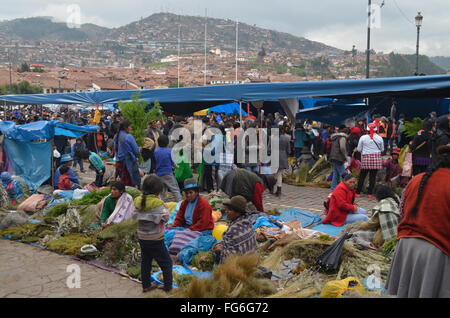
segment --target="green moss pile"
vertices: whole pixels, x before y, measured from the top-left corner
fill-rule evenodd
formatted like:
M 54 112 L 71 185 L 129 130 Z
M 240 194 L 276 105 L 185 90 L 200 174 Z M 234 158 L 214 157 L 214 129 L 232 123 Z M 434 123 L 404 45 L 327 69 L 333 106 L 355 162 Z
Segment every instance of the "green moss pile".
M 81 199 L 72 201 L 71 205 L 74 206 L 83 206 L 94 205 L 100 203 L 102 199 L 110 194 L 111 190 L 110 188 L 106 188 L 101 190 L 92 192 L 86 195 Z
M 79 213 L 81 218 L 81 225 L 83 229 L 87 229 L 91 224 L 97 221 L 97 206 L 95 205 L 91 205 L 86 207 L 79 209 Z
M 61 215 L 62 215 L 66 214 L 69 206 L 69 203 L 61 203 L 50 208 L 45 214 L 45 216 L 51 218 L 55 218 Z
M 172 273 L 173 277 L 173 282 L 180 288 L 186 288 L 192 281 L 194 277 L 195 276 L 191 275 L 180 274 L 174 270 Z M 162 282 L 164 281 L 163 277 L 163 273 L 162 272 L 157 275 L 157 279 Z
M 71 234 L 48 242 L 44 245 L 50 250 L 55 251 L 63 254 L 75 256 L 81 256 L 80 249 L 85 245 L 94 243 L 94 239 L 90 237 L 80 234 Z
M 101 259 L 109 265 L 113 266 L 117 264 L 125 264 L 129 267 L 137 266 L 140 262 L 140 250 L 136 233 L 137 229 L 137 221 L 132 220 L 128 220 L 119 224 L 110 226 L 97 234 L 97 238 L 98 244 L 97 248 L 102 251 Z
M 393 254 L 397 245 L 398 241 L 399 240 L 395 237 L 389 241 L 385 242 L 381 248 L 383 255 L 390 258 Z
M 20 227 L 10 228 L 6 230 L 0 232 L 0 238 L 7 235 L 11 235 L 11 239 L 20 241 L 25 242 L 37 242 L 41 238 L 45 237 L 48 233 L 52 233 L 51 228 L 48 224 L 38 223 L 29 223 Z
M 205 272 L 209 272 L 213 270 L 214 266 L 214 261 L 215 255 L 214 257 L 214 252 L 210 251 L 205 251 L 207 252 L 200 252 L 193 257 L 192 260 L 191 265 L 201 271 Z
M 74 206 L 82 206 L 95 205 L 101 202 L 104 197 L 108 196 L 111 192 L 111 189 L 112 188 L 108 187 L 101 190 L 95 191 L 90 193 L 86 195 L 81 199 L 72 201 L 71 205 Z M 139 190 L 136 189 L 131 187 L 127 187 L 126 192 L 131 195 L 133 199 L 142 194 Z
M 141 271 L 140 267 L 137 266 L 127 267 L 127 273 L 130 277 L 141 280 Z

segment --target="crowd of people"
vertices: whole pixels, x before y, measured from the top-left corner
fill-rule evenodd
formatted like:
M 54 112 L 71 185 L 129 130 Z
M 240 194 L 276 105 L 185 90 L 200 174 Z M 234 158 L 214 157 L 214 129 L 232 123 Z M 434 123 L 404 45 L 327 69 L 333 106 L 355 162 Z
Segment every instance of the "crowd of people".
M 204 117 L 187 117 L 176 116 L 150 122 L 146 131 L 145 142 L 140 148 L 133 135 L 132 124 L 117 113 L 101 112 L 97 110 L 80 114 L 70 111 L 55 113 L 44 111 L 15 112 L 10 119 L 22 124 L 40 120 L 58 120 L 73 124 L 98 124 L 99 132 L 71 141 L 65 136 L 55 136 L 53 187 L 60 190 L 74 190 L 82 187 L 74 169 L 78 166 L 80 172 L 85 172 L 84 161 L 89 161 L 89 168 L 96 173 L 95 186 L 104 187 L 105 158 L 115 159 L 115 174 L 110 197 L 102 202 L 100 223 L 107 227 L 118 204 L 125 206 L 134 204 L 135 212 L 133 217 L 138 220 L 138 233 L 142 256 L 142 272 L 149 272 L 154 258 L 163 270 L 165 292 L 172 289 L 172 256 L 186 236 L 193 237 L 211 232 L 214 227 L 211 205 L 200 194 L 222 191 L 230 197 L 224 204 L 230 225 L 222 240 L 214 248 L 217 262 L 223 262 L 229 254 L 243 254 L 256 250 L 256 238 L 246 205 L 251 202 L 257 211 L 264 212 L 263 194 L 266 189 L 279 198 L 282 194 L 283 175 L 289 167 L 289 157 L 295 157 L 298 162 L 306 162 L 310 167 L 322 156 L 326 155 L 332 166 L 331 193 L 326 203 L 326 216 L 323 223 L 338 227 L 359 222 L 352 239 L 355 243 L 370 248 L 378 248 L 396 236 L 400 239 L 387 284 L 388 292 L 400 296 L 449 296 L 450 276 L 450 241 L 448 236 L 450 205 L 450 192 L 445 180 L 449 176 L 450 136 L 450 114 L 438 118 L 432 112 L 415 136 L 407 136 L 405 129 L 405 116 L 401 114 L 398 121 L 375 114 L 372 121 L 357 119 L 350 125 L 337 127 L 310 121 L 299 122 L 294 125 L 285 117 L 277 113 L 240 122 L 238 114 L 229 115 L 214 113 Z M 202 150 L 220 150 L 219 160 L 194 163 L 182 150 L 173 158 L 172 150 L 175 145 L 186 141 L 172 133 L 178 128 L 187 128 L 193 136 L 193 123 L 195 119 L 201 120 L 203 133 L 207 128 L 215 128 L 216 134 L 202 136 Z M 278 166 L 275 172 L 270 170 L 270 163 L 247 160 L 251 152 L 273 151 L 268 144 L 240 137 L 252 127 L 258 135 L 265 134 L 270 139 L 273 128 L 279 128 Z M 175 231 L 172 244 L 167 248 L 164 237 L 169 215 L 162 199 L 167 198 L 167 191 L 171 192 L 175 202 L 183 201 L 171 230 Z M 355 205 L 355 199 L 362 196 L 367 176 L 369 176 L 367 196 L 378 200 L 370 218 L 367 211 Z M 7 172 L 2 172 L 1 178 L 6 194 L 12 200 L 19 200 L 22 194 Z M 139 188 L 144 194 L 131 202 L 125 191 L 126 186 Z M 143 275 L 143 291 L 151 290 L 151 279 Z M 244 162 L 239 161 L 238 146 L 240 142 L 244 143 L 242 148 L 246 155 Z M 393 189 L 398 186 L 406 188 L 401 198 Z M 234 146 L 230 153 L 226 147 L 230 144 Z M 425 264 L 418 268 L 415 263 Z M 380 171 L 385 171 L 381 180 Z M 195 171 L 199 178 L 193 178 Z M 403 151 L 408 144 L 409 150 Z

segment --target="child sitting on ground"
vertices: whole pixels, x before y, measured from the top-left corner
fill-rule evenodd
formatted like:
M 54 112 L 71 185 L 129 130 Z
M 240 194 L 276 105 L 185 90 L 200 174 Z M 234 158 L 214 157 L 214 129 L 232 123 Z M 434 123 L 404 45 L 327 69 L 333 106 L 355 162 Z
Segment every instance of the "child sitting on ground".
M 61 190 L 65 191 L 78 189 L 82 188 L 77 184 L 73 183 L 70 179 L 69 172 L 70 168 L 69 167 L 64 165 L 65 166 L 61 166 L 59 170 L 60 174 L 58 185 L 58 189 Z
M 164 188 L 164 184 L 160 177 L 154 176 L 149 176 L 144 179 L 142 189 L 144 194 L 136 198 L 134 202 L 136 210 L 133 215 L 133 219 L 138 220 L 138 228 L 137 232 L 141 249 L 141 271 L 143 291 L 145 293 L 152 290 L 151 279 L 152 263 L 154 258 L 162 270 L 164 283 L 164 291 L 169 293 L 172 289 L 173 280 L 172 273 L 172 268 L 173 264 L 164 241 L 164 231 L 169 220 L 170 214 L 164 203 L 159 196 Z
M 400 153 L 400 149 L 399 148 L 395 148 L 392 153 L 392 158 L 383 163 L 383 166 L 386 167 L 386 181 L 388 185 L 388 186 L 392 187 L 394 185 L 398 184 L 399 178 L 402 172 L 402 169 L 398 161 Z

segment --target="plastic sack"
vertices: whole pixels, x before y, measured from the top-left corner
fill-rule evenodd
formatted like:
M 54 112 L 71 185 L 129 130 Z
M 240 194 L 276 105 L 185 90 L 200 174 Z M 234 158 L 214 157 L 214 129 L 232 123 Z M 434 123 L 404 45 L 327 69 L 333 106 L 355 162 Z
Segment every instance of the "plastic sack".
M 216 240 L 221 241 L 222 239 L 223 233 L 227 231 L 228 230 L 228 226 L 224 224 L 217 224 L 214 229 L 212 233 L 212 235 Z
M 401 168 L 403 168 L 403 166 L 406 154 L 409 153 L 410 153 L 410 147 L 409 145 L 405 145 L 407 146 L 403 147 L 400 153 L 398 161 Z
M 90 191 L 81 189 L 76 189 L 75 191 L 74 189 L 73 196 L 73 200 L 77 200 L 81 199 L 86 195 L 90 193 Z
M 341 298 L 345 292 L 350 291 L 354 291 L 361 294 L 365 294 L 366 290 L 364 286 L 357 278 L 353 277 L 345 278 L 347 279 L 331 281 L 325 284 L 321 291 L 320 298 Z
M 408 152 L 405 156 L 403 164 L 403 168 L 401 176 L 404 177 L 411 177 L 413 172 L 413 162 L 412 153 Z
M 57 199 L 63 198 L 65 199 L 72 200 L 74 191 L 72 190 L 55 190 L 53 193 L 54 198 Z
M 37 212 L 38 210 L 43 208 L 47 203 L 45 199 L 46 196 L 43 194 L 34 194 L 23 202 L 18 206 L 17 210 L 22 211 L 33 213 Z
M 175 202 L 169 202 L 165 203 L 165 204 L 171 213 L 172 212 L 173 212 L 175 208 L 177 205 L 177 203 Z
M 214 211 L 213 210 L 212 215 L 214 222 L 218 222 L 222 217 L 222 213 L 219 211 Z

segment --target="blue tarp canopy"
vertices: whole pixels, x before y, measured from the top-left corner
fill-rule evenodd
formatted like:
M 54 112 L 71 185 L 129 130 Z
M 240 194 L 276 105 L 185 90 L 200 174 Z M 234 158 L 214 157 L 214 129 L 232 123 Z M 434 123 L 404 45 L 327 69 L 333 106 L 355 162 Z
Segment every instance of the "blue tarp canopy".
M 56 121 L 43 121 L 35 122 L 23 125 L 17 125 L 13 122 L 3 121 L 0 124 L 0 131 L 9 138 L 19 141 L 29 141 L 43 139 L 51 139 L 56 135 L 67 136 L 73 138 L 77 138 L 83 136 L 88 133 L 97 132 L 99 127 L 95 125 L 78 126 Z
M 141 94 L 141 99 L 151 102 L 158 100 L 165 110 L 172 113 L 185 114 L 191 113 L 217 105 L 238 101 L 248 102 L 253 101 L 277 101 L 281 99 L 296 98 L 361 98 L 378 96 L 403 97 L 413 98 L 434 97 L 445 98 L 450 96 L 450 75 L 437 75 L 435 76 L 423 76 L 388 78 L 353 80 L 345 80 L 278 83 L 261 83 L 196 87 L 188 87 L 169 89 L 141 90 L 111 91 L 84 92 L 53 94 L 11 95 L 0 96 L 1 101 L 25 104 L 114 104 L 121 100 L 129 101 L 136 92 Z
M 365 118 L 368 113 L 372 108 L 364 104 L 359 103 L 355 104 L 351 104 L 345 105 L 339 104 L 335 104 L 323 106 L 302 110 L 297 113 L 296 118 L 297 120 L 306 119 L 317 121 L 334 125 L 338 126 L 344 123 L 346 119 L 354 117 L 361 118 Z
M 234 102 L 234 103 L 227 104 L 215 106 L 216 107 L 209 108 L 209 111 L 212 112 L 225 113 L 226 115 L 233 114 L 240 114 L 240 107 L 239 103 Z M 248 113 L 244 111 L 244 109 L 242 109 L 242 115 L 244 116 L 248 116 Z M 244 108 L 244 104 L 243 107 Z
M 52 149 L 52 142 L 50 140 L 56 135 L 61 135 L 71 137 L 80 137 L 88 133 L 97 132 L 99 127 L 94 125 L 78 126 L 56 121 L 43 121 L 22 125 L 17 125 L 13 122 L 4 121 L 0 123 L 0 130 L 7 138 L 4 139 L 4 148 L 7 155 L 10 159 L 12 169 L 14 174 L 23 178 L 26 182 L 31 191 L 35 190 L 51 177 Z M 47 139 L 47 142 L 34 142 L 32 141 Z

